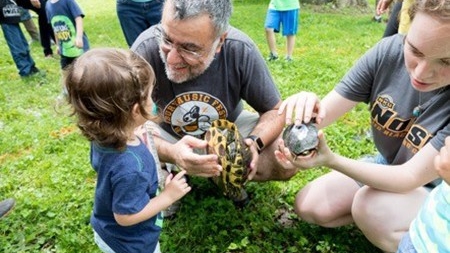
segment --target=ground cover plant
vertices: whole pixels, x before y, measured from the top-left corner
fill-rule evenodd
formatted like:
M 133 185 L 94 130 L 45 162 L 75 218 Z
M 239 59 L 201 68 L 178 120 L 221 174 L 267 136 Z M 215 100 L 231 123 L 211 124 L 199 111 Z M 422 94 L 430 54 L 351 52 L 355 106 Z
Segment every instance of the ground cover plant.
M 4 40 L 0 35 L 0 200 L 12 196 L 18 201 L 15 209 L 10 215 L 0 221 L 0 252 L 99 252 L 93 241 L 89 219 L 92 207 L 96 176 L 88 161 L 89 144 L 79 133 L 72 118 L 68 117 L 68 108 L 63 105 L 58 106 L 61 87 L 59 64 L 58 59 L 45 59 L 38 44 L 32 44 L 31 50 L 38 67 L 46 71 L 46 78 L 20 79 Z M 297 218 L 292 207 L 296 192 L 308 182 L 326 172 L 327 168 L 315 168 L 297 174 L 293 179 L 287 182 L 248 183 L 247 188 L 252 197 L 250 204 L 244 210 L 238 210 L 227 200 L 223 198 L 207 180 L 200 178 L 192 178 L 193 191 L 182 200 L 182 206 L 175 219 L 166 220 L 161 238 L 162 252 L 378 252 L 353 225 L 335 229 L 323 228 L 305 223 Z M 281 60 L 267 63 L 284 98 L 301 90 L 313 91 L 323 96 L 332 88 L 359 57 L 380 39 L 385 25 L 371 21 L 371 13 L 351 10 L 335 10 L 330 6 L 305 6 L 301 8 L 300 29 L 296 43 L 293 62 L 288 63 Z M 341 120 L 325 130 L 330 147 L 348 157 L 357 157 L 375 151 L 367 133 L 369 125 L 366 105 L 360 105 Z M 98 1 L 78 0 L 86 15 L 85 26 L 92 47 L 127 47 L 115 13 L 115 1 Z M 263 24 L 268 1 L 247 1 L 236 1 L 231 24 L 246 32 L 256 43 L 264 56 L 268 55 Z M 283 56 L 285 39 L 277 36 L 279 54 Z

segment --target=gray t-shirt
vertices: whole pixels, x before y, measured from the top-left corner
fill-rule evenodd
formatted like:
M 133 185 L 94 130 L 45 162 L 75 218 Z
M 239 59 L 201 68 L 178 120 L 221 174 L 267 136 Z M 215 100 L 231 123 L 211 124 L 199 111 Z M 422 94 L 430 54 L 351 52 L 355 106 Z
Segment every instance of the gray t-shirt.
M 157 81 L 152 96 L 158 107 L 158 112 L 163 118 L 162 128 L 178 138 L 187 134 L 202 137 L 214 119 L 227 119 L 234 122 L 243 109 L 243 99 L 259 113 L 263 113 L 274 108 L 281 99 L 279 92 L 260 53 L 252 40 L 238 29 L 231 27 L 220 52 L 215 57 L 208 69 L 195 79 L 179 84 L 171 82 L 167 77 L 164 64 L 160 57 L 157 34 L 156 30 L 161 25 L 157 25 L 145 30 L 130 48 L 148 61 L 155 71 Z
M 450 91 L 449 86 L 430 92 L 419 92 L 412 87 L 409 75 L 405 66 L 403 46 L 404 36 L 400 35 L 395 35 L 381 40 L 378 44 L 366 53 L 339 83 L 335 89 L 338 93 L 348 99 L 369 104 L 369 109 L 371 113 L 371 122 L 375 145 L 383 157 L 391 164 L 403 164 L 408 160 L 429 141 L 437 151 L 444 145 L 444 138 L 450 134 Z M 423 108 L 422 113 L 417 117 L 413 116 L 413 109 L 420 104 Z

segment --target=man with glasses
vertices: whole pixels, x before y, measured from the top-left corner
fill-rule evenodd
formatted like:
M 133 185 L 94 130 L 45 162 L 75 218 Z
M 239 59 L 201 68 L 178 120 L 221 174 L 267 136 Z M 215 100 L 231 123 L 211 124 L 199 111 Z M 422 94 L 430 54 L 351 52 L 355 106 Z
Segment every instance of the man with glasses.
M 152 27 L 143 32 L 130 48 L 147 60 L 154 69 L 157 81 L 152 96 L 157 106 L 156 110 L 164 120 L 153 132 L 158 153 L 160 161 L 174 164 L 186 170 L 189 175 L 208 177 L 220 175 L 221 168 L 216 155 L 202 153 L 198 150 L 205 150 L 207 143 L 202 139 L 211 122 L 217 119 L 227 119 L 235 123 L 253 152 L 253 158 L 250 166 L 251 172 L 248 178 L 255 181 L 280 180 L 287 180 L 297 172 L 279 168 L 273 155 L 277 145 L 275 141 L 283 129 L 285 116 L 277 116 L 277 110 L 281 102 L 280 94 L 275 85 L 263 58 L 252 40 L 242 32 L 229 25 L 232 8 L 231 0 L 167 0 L 164 5 L 161 24 Z M 257 112 L 244 111 L 244 101 Z M 246 193 L 242 198 L 234 201 L 246 200 Z

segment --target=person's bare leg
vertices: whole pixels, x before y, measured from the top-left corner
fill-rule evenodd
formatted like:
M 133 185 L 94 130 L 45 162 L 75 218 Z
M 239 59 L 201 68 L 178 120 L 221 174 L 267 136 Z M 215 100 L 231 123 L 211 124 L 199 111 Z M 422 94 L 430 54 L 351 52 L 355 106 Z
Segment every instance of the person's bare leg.
M 402 236 L 409 228 L 410 223 L 416 216 L 425 199 L 428 195 L 428 191 L 422 187 L 406 193 L 394 193 L 381 191 L 368 187 L 363 187 L 355 196 L 352 208 L 352 212 L 355 223 L 361 230 L 367 238 L 370 241 L 377 247 L 387 252 L 396 252 L 397 248 Z
M 356 181 L 338 172 L 333 171 L 316 179 L 309 183 L 303 188 L 297 194 L 294 206 L 295 211 L 300 218 L 309 223 L 316 224 L 325 227 L 337 227 L 353 223 L 353 219 L 351 213 L 351 208 L 353 201 L 353 197 L 360 188 Z
M 275 33 L 273 28 L 265 28 L 266 35 L 266 39 L 268 44 L 271 55 L 276 56 L 277 56 L 276 40 Z
M 287 52 L 286 55 L 286 59 L 292 59 L 293 51 L 294 51 L 295 41 L 295 35 L 289 35 L 287 36 L 286 37 L 286 43 L 287 49 L 286 47 Z

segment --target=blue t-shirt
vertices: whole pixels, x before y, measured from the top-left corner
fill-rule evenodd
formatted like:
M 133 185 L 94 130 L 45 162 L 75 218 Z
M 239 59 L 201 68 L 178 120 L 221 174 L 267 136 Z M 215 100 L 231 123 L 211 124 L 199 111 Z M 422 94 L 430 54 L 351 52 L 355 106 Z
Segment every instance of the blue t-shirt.
M 141 142 L 138 146 L 127 146 L 124 151 L 120 151 L 110 148 L 103 147 L 91 142 L 91 165 L 98 174 L 95 194 L 94 209 L 91 218 L 91 223 L 94 229 L 108 246 L 112 248 L 116 253 L 125 252 L 153 252 L 158 242 L 160 233 L 162 226 L 162 217 L 161 213 L 143 222 L 130 226 L 122 226 L 117 223 L 114 217 L 114 213 L 121 214 L 134 214 L 140 212 L 158 192 L 158 180 L 155 160 L 145 145 Z
M 82 11 L 78 5 L 74 0 L 59 0 L 53 4 L 51 1 L 47 1 L 46 6 L 46 12 L 49 24 L 51 24 L 56 37 L 58 39 L 60 52 L 61 56 L 69 57 L 74 58 L 79 56 L 89 49 L 89 44 L 88 39 L 85 33 L 83 33 L 83 48 L 79 48 L 75 46 L 76 34 L 76 26 L 75 19 L 78 17 L 85 17 Z

